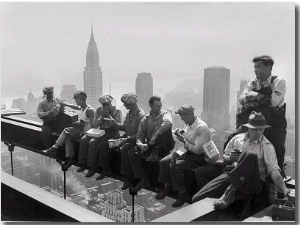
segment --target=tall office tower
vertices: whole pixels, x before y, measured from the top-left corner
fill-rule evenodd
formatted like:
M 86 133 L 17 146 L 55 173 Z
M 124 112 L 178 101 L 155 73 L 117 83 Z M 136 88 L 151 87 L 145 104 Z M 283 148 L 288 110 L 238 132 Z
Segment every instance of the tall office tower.
M 101 96 L 103 92 L 103 88 L 102 75 L 101 67 L 99 67 L 99 55 L 97 45 L 95 41 L 93 32 L 93 28 L 92 27 L 90 40 L 89 42 L 86 57 L 86 66 L 83 74 L 84 80 L 84 90 L 86 93 L 88 98 L 87 99 L 87 103 L 91 105 L 96 108 L 99 104 L 98 100 L 100 96 Z
M 75 85 L 63 85 L 63 88 L 60 94 L 60 98 L 66 101 L 67 102 L 71 103 L 75 103 L 75 101 L 73 97 L 74 95 L 75 92 L 76 94 L 77 89 Z
M 36 113 L 38 105 L 38 103 L 31 91 L 31 89 L 28 95 L 26 107 L 26 113 L 29 115 L 33 113 Z
M 138 97 L 138 104 L 146 113 L 150 111 L 149 104 L 149 100 L 152 95 L 153 97 L 153 80 L 151 74 L 152 73 L 147 73 L 143 72 L 145 73 L 138 73 L 138 75 L 136 79 L 136 94 Z
M 286 154 L 284 155 L 291 155 L 295 154 L 295 130 L 293 129 L 289 129 L 288 128 L 285 142 Z
M 239 102 L 239 98 L 242 93 L 244 90 L 246 86 L 249 82 L 249 80 L 247 79 L 242 79 L 240 82 L 240 88 L 238 92 L 237 90 L 237 111 L 238 113 L 241 108 L 241 104 Z
M 221 133 L 224 131 L 229 129 L 230 125 L 229 103 L 230 87 L 230 70 L 224 67 L 215 66 L 213 67 L 205 68 L 204 71 L 203 108 L 202 118 L 207 124 L 211 128 L 216 129 L 217 133 Z

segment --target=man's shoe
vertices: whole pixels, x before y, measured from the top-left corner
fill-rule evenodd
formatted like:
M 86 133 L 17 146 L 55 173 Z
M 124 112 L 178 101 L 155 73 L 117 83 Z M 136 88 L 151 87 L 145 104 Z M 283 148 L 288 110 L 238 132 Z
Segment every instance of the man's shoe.
M 68 161 L 68 162 L 63 165 L 62 168 L 64 170 L 66 170 L 74 164 L 75 164 L 76 160 L 74 157 L 71 157 Z
M 184 194 L 179 194 L 176 200 L 172 205 L 172 207 L 176 208 L 179 207 L 183 206 L 184 204 L 190 202 L 190 197 L 186 194 L 188 193 L 182 193 Z
M 87 165 L 83 165 L 76 171 L 78 172 L 82 172 L 86 169 Z
M 155 195 L 155 198 L 158 200 L 164 199 L 167 195 L 169 195 L 173 192 L 175 192 L 170 188 L 172 187 L 166 187 L 166 188 Z
M 132 183 L 129 181 L 125 181 L 122 187 L 120 188 L 123 190 L 125 190 L 132 186 Z
M 139 182 L 136 186 L 131 189 L 132 192 L 136 192 L 142 189 L 143 188 L 147 188 L 151 186 L 151 184 L 148 178 L 144 177 L 142 178 L 141 178 Z
M 230 204 L 234 202 L 235 198 L 235 190 L 232 185 L 229 185 L 227 189 L 226 189 L 224 193 L 214 204 L 214 208 L 217 209 L 224 209 L 228 208 Z
M 110 176 L 112 173 L 111 171 L 107 172 L 103 172 L 95 179 L 97 180 L 101 180 L 105 178 L 106 177 Z
M 41 151 L 44 153 L 51 154 L 56 154 L 57 152 L 57 148 L 53 146 L 49 148 Z
M 96 172 L 95 173 L 95 169 L 91 168 L 85 176 L 85 177 L 89 178 L 87 177 L 92 177 Z
M 157 148 L 153 148 L 151 153 L 150 156 L 145 160 L 148 162 L 155 162 L 159 161 L 159 149 Z

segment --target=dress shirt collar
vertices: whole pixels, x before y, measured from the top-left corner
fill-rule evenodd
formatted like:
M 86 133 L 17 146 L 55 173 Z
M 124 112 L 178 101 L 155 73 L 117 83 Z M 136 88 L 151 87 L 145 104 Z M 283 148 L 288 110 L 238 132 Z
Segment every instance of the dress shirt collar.
M 249 142 L 260 143 L 261 143 L 263 139 L 263 134 L 258 140 L 252 141 L 249 139 L 249 133 L 247 133 L 244 138 L 245 142 L 247 139 Z

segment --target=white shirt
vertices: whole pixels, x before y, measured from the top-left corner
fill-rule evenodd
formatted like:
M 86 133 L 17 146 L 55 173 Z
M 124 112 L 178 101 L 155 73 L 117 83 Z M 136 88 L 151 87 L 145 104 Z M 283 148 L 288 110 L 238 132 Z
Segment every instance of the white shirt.
M 261 180 L 265 181 L 266 175 L 270 175 L 270 173 L 274 170 L 280 170 L 279 166 L 278 165 L 277 159 L 274 147 L 268 139 L 264 136 L 261 137 L 260 140 L 252 141 L 249 140 L 249 134 L 247 133 L 243 133 L 237 135 L 232 138 L 226 147 L 224 154 L 229 155 L 230 155 L 230 152 L 234 149 L 239 149 L 243 151 L 251 152 L 256 154 L 258 159 L 258 163 L 260 178 Z
M 204 144 L 211 140 L 211 137 L 209 129 L 206 123 L 199 118 L 197 116 L 195 121 L 191 126 L 187 125 L 184 127 L 185 132 L 183 135 L 185 138 L 187 142 L 184 146 L 184 148 L 200 156 L 203 152 L 203 144 Z

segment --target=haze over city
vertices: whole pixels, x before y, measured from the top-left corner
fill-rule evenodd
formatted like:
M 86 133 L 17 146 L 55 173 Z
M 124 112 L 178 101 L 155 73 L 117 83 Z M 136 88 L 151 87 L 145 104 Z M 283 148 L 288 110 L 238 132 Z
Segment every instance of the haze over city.
M 112 95 L 118 99 L 123 93 L 135 91 L 135 79 L 138 73 L 145 72 L 151 73 L 154 81 L 154 93 L 163 96 L 185 80 L 196 78 L 203 78 L 204 69 L 211 66 L 222 66 L 230 69 L 230 96 L 231 100 L 230 105 L 235 105 L 236 93 L 239 89 L 240 80 L 254 77 L 252 58 L 261 54 L 271 55 L 275 62 L 272 73 L 286 78 L 288 88 L 286 99 L 288 105 L 287 110 L 294 118 L 295 104 L 295 9 L 294 3 L 267 2 L 263 3 L 254 2 L 250 3 L 224 3 L 220 2 L 208 3 L 197 2 L 187 3 L 180 2 L 172 3 L 165 2 L 112 3 L 99 2 L 87 3 L 63 3 L 59 2 L 53 3 L 31 2 L 33 3 L 1 3 L 1 51 L 2 55 L 1 66 L 1 100 L 6 102 L 8 106 L 13 98 L 26 97 L 30 90 L 36 96 L 41 96 L 43 86 L 54 85 L 58 97 L 63 84 L 74 84 L 79 89 L 83 89 L 83 73 L 85 65 L 87 46 L 90 38 L 92 24 L 95 38 L 98 47 L 103 78 L 103 93 L 108 93 L 110 84 Z

